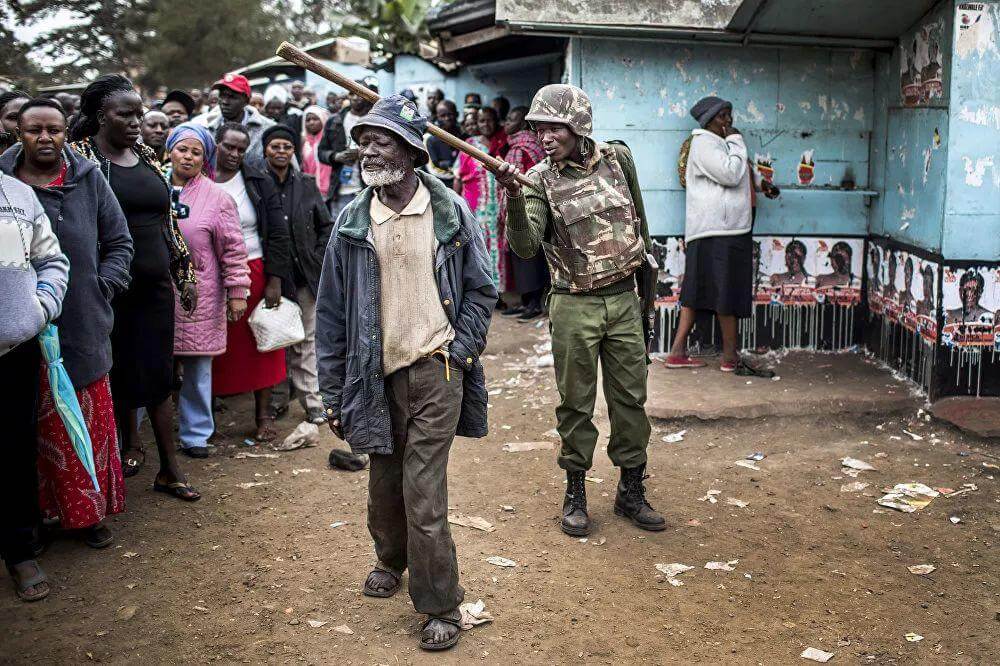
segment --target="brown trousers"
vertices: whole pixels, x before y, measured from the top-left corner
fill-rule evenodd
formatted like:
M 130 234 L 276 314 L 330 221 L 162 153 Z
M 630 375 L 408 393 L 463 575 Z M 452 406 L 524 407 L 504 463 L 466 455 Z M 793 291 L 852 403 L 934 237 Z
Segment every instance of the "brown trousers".
M 460 414 L 463 391 L 463 372 L 452 365 L 450 381 L 446 381 L 444 363 L 435 359 L 421 359 L 412 365 L 393 373 L 385 379 L 393 436 L 393 453 L 389 455 L 372 455 L 369 481 L 368 526 L 374 542 L 379 568 L 401 577 L 404 570 L 409 569 L 409 591 L 415 610 L 433 616 L 458 617 L 457 609 L 464 598 L 464 589 L 460 586 L 456 550 L 447 519 L 448 509 L 447 465 Z

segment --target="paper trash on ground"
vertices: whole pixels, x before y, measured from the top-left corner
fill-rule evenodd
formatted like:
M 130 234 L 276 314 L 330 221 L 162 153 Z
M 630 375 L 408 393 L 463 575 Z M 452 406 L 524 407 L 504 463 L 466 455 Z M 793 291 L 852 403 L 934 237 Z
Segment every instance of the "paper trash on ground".
M 674 443 L 681 442 L 686 434 L 687 430 L 686 429 L 671 433 L 666 435 L 662 437 L 662 441 L 668 443 Z
M 486 559 L 487 562 L 493 565 L 501 567 L 516 567 L 517 565 L 514 561 L 500 556 L 492 556 Z
M 762 469 L 751 461 L 747 460 L 738 460 L 733 462 L 737 465 L 751 470 L 758 471 Z
M 344 634 L 349 635 L 353 635 L 354 631 L 349 627 L 345 624 L 343 625 L 339 625 L 333 628 L 333 631 Z
M 721 495 L 721 490 L 713 489 L 709 489 L 705 496 L 698 498 L 698 501 L 707 501 L 712 504 L 718 503 L 716 496 Z
M 870 483 L 856 481 L 856 482 L 845 483 L 841 485 L 840 490 L 842 492 L 860 492 L 869 487 Z
M 846 457 L 841 460 L 841 464 L 845 467 L 861 471 L 874 471 L 877 469 L 867 462 L 857 459 L 849 457 Z
M 931 573 L 936 570 L 936 566 L 929 564 L 922 564 L 918 565 L 912 565 L 907 567 L 910 573 L 917 575 L 925 575 Z
M 835 656 L 834 653 L 827 652 L 811 647 L 807 647 L 800 655 L 800 657 L 806 659 L 822 663 L 826 663 Z
M 728 497 L 725 502 L 728 505 L 743 508 L 747 507 L 749 504 L 749 502 L 737 499 L 738 498 Z
M 322 627 L 328 623 L 328 621 L 307 620 L 307 624 L 312 628 L 318 628 Z
M 461 604 L 459 609 L 461 613 L 461 629 L 466 630 L 470 629 L 475 626 L 493 621 L 493 616 L 485 610 L 485 602 L 480 599 L 475 602 L 466 602 Z
M 301 448 L 314 447 L 318 445 L 319 441 L 319 429 L 318 425 L 303 420 L 281 443 L 272 443 L 272 449 L 280 451 L 289 451 Z
M 670 584 L 676 587 L 682 586 L 685 584 L 676 578 L 679 574 L 692 569 L 695 567 L 677 563 L 658 563 L 654 567 L 662 573 Z
M 739 562 L 738 558 L 727 562 L 712 561 L 708 562 L 704 565 L 704 568 L 709 570 L 730 571 L 735 570 L 735 565 Z
M 449 515 L 448 522 L 452 524 L 475 529 L 486 532 L 492 532 L 496 529 L 493 525 L 481 517 L 475 516 Z
M 550 441 L 539 441 L 537 442 L 511 442 L 503 444 L 502 449 L 505 452 L 519 452 L 541 450 L 551 450 L 555 448 L 555 443 Z
M 880 505 L 908 513 L 916 511 L 925 507 L 941 493 L 921 483 L 902 483 L 895 485 L 891 491 L 876 501 Z

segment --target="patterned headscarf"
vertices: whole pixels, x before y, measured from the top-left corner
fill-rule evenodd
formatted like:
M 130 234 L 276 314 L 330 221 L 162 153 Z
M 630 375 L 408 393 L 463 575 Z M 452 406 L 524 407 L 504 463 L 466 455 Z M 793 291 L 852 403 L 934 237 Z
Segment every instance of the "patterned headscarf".
M 187 139 L 194 139 L 200 142 L 204 149 L 204 159 L 203 172 L 214 181 L 215 169 L 216 143 L 210 131 L 204 126 L 190 122 L 186 122 L 179 125 L 172 130 L 166 141 L 166 149 L 168 153 L 181 141 Z

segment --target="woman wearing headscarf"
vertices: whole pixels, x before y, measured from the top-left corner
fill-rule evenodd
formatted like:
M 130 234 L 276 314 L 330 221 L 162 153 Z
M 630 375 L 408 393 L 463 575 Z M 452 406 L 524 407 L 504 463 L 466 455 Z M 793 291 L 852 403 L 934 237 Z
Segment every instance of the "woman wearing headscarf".
M 191 312 L 184 311 L 179 301 L 175 310 L 174 352 L 183 370 L 183 379 L 178 402 L 178 414 L 180 445 L 187 455 L 198 458 L 208 457 L 208 440 L 215 430 L 212 409 L 212 358 L 226 352 L 227 322 L 238 322 L 246 311 L 251 280 L 239 214 L 233 198 L 214 181 L 216 144 L 208 129 L 188 121 L 172 131 L 167 143 L 171 164 L 169 177 L 172 188 L 172 202 L 177 213 L 181 230 L 191 250 L 196 269 L 198 294 L 197 307 Z M 164 490 L 180 495 L 186 491 L 183 487 L 167 486 Z
M 38 523 L 37 450 L 37 409 L 41 358 L 37 334 L 59 314 L 67 286 L 69 262 L 62 252 L 45 211 L 31 187 L 0 171 L 0 209 L 7 211 L 0 223 L 0 301 L 4 303 L 5 316 L 0 321 L 0 374 L 8 385 L 16 387 L 0 403 L 0 423 L 4 424 L 4 455 L 5 481 L 0 488 L 0 554 L 13 580 L 18 597 L 25 601 L 36 601 L 48 595 L 51 586 L 37 562 L 31 543 L 33 530 Z
M 218 152 L 216 160 L 216 183 L 232 197 L 237 206 L 243 237 L 247 250 L 250 286 L 247 308 L 251 314 L 262 300 L 267 308 L 279 305 L 285 280 L 291 272 L 288 224 L 285 219 L 280 201 L 271 178 L 243 162 L 250 140 L 247 128 L 237 123 L 226 123 L 220 127 L 215 136 Z M 255 400 L 256 440 L 264 442 L 273 440 L 276 434 L 273 425 L 274 418 L 270 404 L 272 388 L 286 377 L 285 349 L 260 353 L 246 316 L 237 321 L 228 323 L 226 352 L 214 358 L 212 372 L 212 392 L 214 396 L 228 396 L 253 391 Z
M 482 228 L 491 265 L 491 271 L 495 285 L 500 293 L 507 290 L 508 266 L 505 235 L 500 217 L 500 194 L 494 174 L 482 164 L 467 154 L 460 153 L 454 189 L 463 196 L 478 219 Z M 478 135 L 468 138 L 469 142 L 492 156 L 502 158 L 508 151 L 507 135 L 499 125 L 496 109 L 485 107 L 478 110 Z M 500 300 L 497 307 L 503 309 L 507 306 Z
M 57 410 L 47 376 L 42 375 L 38 413 L 38 462 L 39 504 L 43 517 L 58 522 L 63 529 L 80 530 L 87 544 L 98 549 L 113 542 L 113 534 L 101 524 L 106 516 L 124 511 L 125 492 L 109 378 L 112 363 L 112 300 L 128 288 L 133 247 L 124 215 L 111 189 L 94 164 L 65 147 L 66 119 L 61 106 L 53 100 L 34 99 L 22 107 L 17 123 L 22 142 L 6 152 L 0 160 L 1 170 L 32 187 L 50 220 L 62 251 L 70 262 L 70 282 L 63 301 L 62 315 L 54 321 L 59 330 L 63 363 L 76 392 L 91 442 L 100 491 L 95 491 L 90 476 L 76 454 L 69 434 Z
M 142 128 L 143 110 L 141 98 L 127 78 L 109 74 L 96 79 L 82 93 L 81 114 L 71 131 L 74 149 L 93 163 L 108 183 L 126 217 L 136 251 L 130 267 L 131 288 L 114 299 L 114 326 L 112 334 L 113 363 L 111 382 L 126 477 L 137 474 L 146 457 L 138 435 L 138 410 L 144 407 L 149 417 L 159 456 L 159 468 L 154 482 L 158 488 L 187 482 L 177 462 L 173 428 L 173 412 L 169 399 L 173 389 L 174 291 L 176 287 L 188 310 L 196 305 L 195 278 L 190 255 L 170 205 L 170 189 L 152 149 L 138 141 Z
M 681 316 L 674 343 L 664 363 L 666 367 L 675 369 L 703 367 L 705 363 L 687 356 L 687 339 L 699 310 L 713 312 L 718 319 L 723 337 L 723 354 L 720 371 L 753 374 L 759 372 L 741 361 L 738 346 L 738 318 L 750 317 L 754 277 L 752 227 L 752 194 L 755 190 L 754 170 L 748 163 L 746 144 L 740 132 L 732 126 L 732 103 L 710 95 L 696 103 L 690 112 L 701 127 L 693 131 L 686 167 L 685 275 L 680 294 Z M 768 197 L 778 196 L 775 190 L 764 190 Z
M 323 130 L 330 114 L 320 106 L 313 105 L 306 108 L 303 115 L 300 156 L 302 173 L 314 176 L 323 199 L 327 199 L 333 167 L 318 161 L 318 147 L 323 137 Z

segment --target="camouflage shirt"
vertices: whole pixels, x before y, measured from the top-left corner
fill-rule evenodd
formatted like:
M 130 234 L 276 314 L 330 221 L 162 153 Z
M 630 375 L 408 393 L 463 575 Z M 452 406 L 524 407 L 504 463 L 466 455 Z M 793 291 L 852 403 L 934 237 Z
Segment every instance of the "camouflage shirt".
M 520 258 L 531 258 L 539 252 L 542 242 L 553 242 L 553 223 L 563 224 L 563 220 L 557 208 L 551 205 L 542 182 L 542 173 L 553 166 L 550 158 L 545 158 L 525 174 L 533 185 L 523 187 L 521 196 L 509 199 L 507 204 L 506 235 L 509 245 Z M 554 165 L 563 177 L 581 180 L 594 172 L 604 152 L 613 150 L 623 173 L 640 223 L 640 231 L 647 253 L 652 253 L 652 243 L 649 235 L 648 224 L 633 158 L 628 148 L 620 144 L 590 143 L 595 147 L 587 164 L 583 165 L 567 160 Z M 594 295 L 606 295 L 623 292 L 635 288 L 635 280 L 628 278 L 616 283 L 587 292 Z M 568 290 L 553 287 L 554 292 L 568 292 Z

